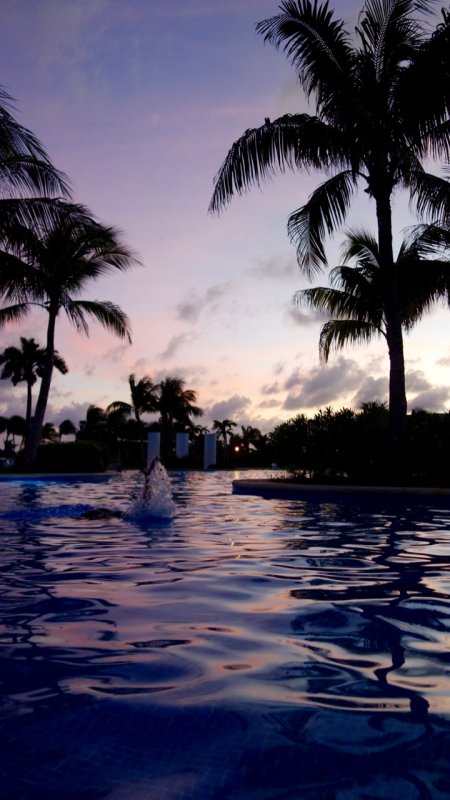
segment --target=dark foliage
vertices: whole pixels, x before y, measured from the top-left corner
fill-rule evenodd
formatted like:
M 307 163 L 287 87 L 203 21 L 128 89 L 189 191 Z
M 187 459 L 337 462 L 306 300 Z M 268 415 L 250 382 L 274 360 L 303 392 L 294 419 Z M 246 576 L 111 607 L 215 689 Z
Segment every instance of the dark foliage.
M 340 483 L 378 485 L 450 486 L 450 462 L 448 458 L 450 443 L 450 413 L 441 414 L 417 411 L 407 416 L 407 425 L 404 458 L 401 464 L 396 464 L 395 471 L 390 470 L 387 455 L 389 446 L 387 409 L 383 404 L 371 403 L 356 413 L 350 409 L 320 411 L 311 420 L 301 415 L 278 426 L 269 437 L 269 446 L 273 460 L 288 470 L 295 479 L 320 483 Z
M 35 466 L 33 471 L 38 472 L 71 473 L 91 473 L 104 472 L 107 468 L 109 461 L 108 449 L 102 442 L 84 441 L 57 443 L 39 446 Z M 21 472 L 23 468 L 23 451 L 17 456 L 15 471 Z

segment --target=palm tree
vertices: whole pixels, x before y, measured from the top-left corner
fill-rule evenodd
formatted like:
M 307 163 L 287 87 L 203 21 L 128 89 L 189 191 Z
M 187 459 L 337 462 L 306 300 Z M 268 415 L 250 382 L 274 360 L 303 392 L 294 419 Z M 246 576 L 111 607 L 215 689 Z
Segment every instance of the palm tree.
M 21 440 L 19 447 L 21 448 L 26 434 L 26 422 L 24 418 L 19 415 L 13 415 L 7 420 L 6 429 L 5 449 L 7 449 L 14 453 L 16 446 L 15 436 L 19 436 Z M 7 446 L 7 442 L 9 442 L 9 446 Z
M 197 397 L 196 392 L 190 389 L 185 389 L 185 380 L 174 377 L 168 377 L 158 384 L 159 395 L 158 408 L 161 418 L 162 442 L 164 453 L 166 457 L 170 454 L 170 443 L 175 422 L 179 423 L 181 427 L 192 427 L 191 417 L 197 418 L 203 415 L 202 409 L 195 405 Z
M 213 430 L 216 430 L 221 437 L 223 442 L 224 450 L 224 461 L 226 465 L 228 462 L 228 436 L 232 434 L 233 427 L 237 427 L 237 423 L 233 421 L 228 419 L 222 420 L 214 420 L 212 426 Z
M 136 421 L 138 425 L 140 433 L 140 452 L 141 466 L 143 467 L 146 461 L 144 441 L 144 425 L 140 416 L 144 413 L 150 413 L 157 412 L 159 407 L 159 402 L 158 385 L 157 387 L 147 375 L 137 381 L 134 374 L 130 374 L 128 379 L 132 404 L 131 408 L 133 409 Z
M 91 403 L 87 408 L 85 420 L 80 420 L 80 439 L 91 439 L 104 438 L 107 427 L 107 414 L 104 409 Z
M 150 413 L 157 412 L 159 399 L 158 392 L 158 387 L 147 375 L 137 381 L 134 374 L 130 374 L 128 379 L 132 403 L 132 407 L 136 421 L 141 427 L 142 423 L 141 416 L 144 413 Z
M 63 436 L 76 435 L 77 429 L 73 422 L 69 419 L 64 419 L 60 424 L 58 430 L 59 438 L 60 443 Z
M 261 432 L 258 428 L 251 426 L 241 426 L 242 434 L 241 439 L 244 450 L 246 455 L 248 456 L 250 451 L 250 445 L 256 450 L 260 446 L 262 441 L 264 441 L 264 438 Z
M 35 459 L 45 415 L 52 378 L 56 320 L 61 312 L 65 313 L 78 332 L 88 335 L 88 318 L 93 318 L 113 333 L 131 342 L 129 320 L 120 307 L 109 301 L 95 301 L 78 299 L 90 282 L 116 270 L 126 270 L 136 261 L 131 251 L 121 243 L 118 231 L 111 227 L 107 227 L 94 220 L 85 209 L 61 202 L 55 220 L 43 220 L 41 226 L 25 226 L 17 223 L 0 232 L 0 295 L 5 305 L 0 311 L 0 325 L 21 319 L 35 306 L 43 308 L 48 315 L 46 350 L 47 356 L 34 416 L 25 448 L 24 466 L 31 469 Z
M 312 194 L 306 203 L 289 216 L 288 231 L 296 247 L 300 268 L 309 277 L 327 265 L 323 238 L 343 225 L 358 186 L 362 185 L 375 206 L 380 271 L 382 269 L 386 333 L 390 362 L 389 399 L 391 442 L 395 445 L 403 436 L 406 420 L 406 401 L 401 306 L 392 239 L 392 199 L 396 189 L 406 189 L 421 214 L 430 213 L 432 220 L 450 212 L 450 187 L 447 181 L 425 171 L 424 160 L 449 156 L 450 71 L 447 63 L 450 40 L 450 14 L 444 12 L 442 21 L 430 35 L 419 15 L 431 11 L 435 0 L 365 0 L 353 40 L 326 0 L 283 0 L 278 14 L 258 24 L 257 29 L 267 41 L 284 50 L 293 65 L 306 96 L 315 100 L 315 114 L 288 114 L 273 121 L 267 118 L 261 127 L 248 130 L 233 145 L 216 177 L 210 209 L 216 213 L 235 196 L 271 177 L 276 170 L 299 169 L 325 171 L 328 177 Z
M 332 318 L 322 326 L 319 342 L 320 359 L 326 363 L 332 350 L 340 350 L 348 344 L 367 343 L 376 336 L 388 341 L 388 314 L 384 289 L 385 274 L 380 265 L 380 249 L 376 238 L 363 231 L 349 232 L 343 251 L 344 264 L 333 269 L 330 278 L 332 287 L 317 287 L 296 292 L 295 298 L 298 303 L 314 309 L 327 312 Z M 402 327 L 408 332 L 439 299 L 450 300 L 450 263 L 449 259 L 450 237 L 447 231 L 431 226 L 416 226 L 402 242 L 395 264 L 397 277 Z M 356 261 L 356 266 L 348 266 L 350 261 Z
M 15 387 L 19 382 L 26 382 L 27 386 L 26 417 L 26 430 L 29 431 L 32 412 L 32 388 L 38 377 L 42 377 L 43 372 L 46 361 L 46 350 L 38 345 L 34 338 L 28 339 L 20 337 L 21 347 L 9 346 L 0 355 L 0 364 L 3 368 L 0 374 L 0 379 L 10 379 Z M 53 367 L 57 369 L 63 374 L 68 373 L 68 368 L 62 356 L 55 350 L 53 356 Z
M 57 429 L 53 423 L 47 422 L 42 426 L 41 437 L 42 441 L 49 443 L 56 443 L 59 439 L 59 433 Z

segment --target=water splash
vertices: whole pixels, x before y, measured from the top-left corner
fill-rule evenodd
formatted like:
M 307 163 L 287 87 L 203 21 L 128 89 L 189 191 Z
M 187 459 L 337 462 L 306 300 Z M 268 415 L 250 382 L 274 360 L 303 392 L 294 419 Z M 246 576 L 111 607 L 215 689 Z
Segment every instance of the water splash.
M 159 459 L 154 459 L 148 468 L 143 471 L 143 481 L 140 487 L 140 493 L 132 502 L 126 516 L 135 518 L 150 517 L 154 517 L 162 519 L 171 519 L 175 514 L 176 507 L 172 497 L 172 488 L 170 479 L 166 470 Z

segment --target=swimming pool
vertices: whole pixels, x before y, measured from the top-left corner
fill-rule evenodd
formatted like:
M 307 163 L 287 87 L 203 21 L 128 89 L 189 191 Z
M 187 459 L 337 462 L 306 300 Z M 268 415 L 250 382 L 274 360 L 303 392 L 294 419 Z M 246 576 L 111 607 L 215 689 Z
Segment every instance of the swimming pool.
M 450 509 L 436 497 L 431 505 L 408 498 L 347 498 L 320 501 L 271 499 L 231 494 L 231 482 L 242 473 L 173 473 L 172 479 L 177 512 L 173 521 L 130 520 L 124 517 L 138 479 L 133 472 L 98 482 L 78 479 L 13 481 L 1 484 L 0 709 L 0 784 L 5 800 L 315 800 L 354 800 L 358 798 L 445 799 L 450 794 Z M 100 507 L 112 512 L 104 520 L 89 512 Z

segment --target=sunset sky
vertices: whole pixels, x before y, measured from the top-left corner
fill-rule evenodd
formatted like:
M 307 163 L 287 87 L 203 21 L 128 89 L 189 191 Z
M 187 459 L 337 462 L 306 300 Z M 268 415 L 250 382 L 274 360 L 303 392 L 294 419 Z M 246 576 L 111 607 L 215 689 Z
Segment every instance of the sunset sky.
M 56 343 L 70 370 L 66 376 L 55 375 L 47 419 L 57 424 L 66 417 L 78 424 L 90 403 L 104 407 L 116 400 L 129 401 L 127 377 L 131 372 L 157 381 L 169 375 L 183 377 L 188 387 L 196 390 L 207 427 L 213 419 L 228 418 L 269 431 L 279 422 L 303 412 L 311 416 L 319 407 L 359 406 L 362 401 L 387 399 L 388 358 L 382 341 L 368 348 L 350 348 L 321 368 L 318 356 L 320 321 L 299 313 L 291 301 L 295 291 L 308 285 L 300 273 L 285 229 L 289 213 L 303 204 L 321 178 L 317 175 L 289 174 L 276 177 L 262 188 L 235 200 L 218 217 L 207 214 L 215 176 L 232 142 L 244 132 L 284 113 L 308 109 L 288 60 L 254 32 L 256 23 L 278 12 L 277 0 L 16 0 L 0 0 L 0 82 L 16 101 L 16 117 L 39 137 L 55 165 L 71 178 L 74 200 L 85 203 L 102 222 L 118 226 L 143 265 L 92 285 L 92 298 L 118 302 L 131 318 L 133 345 L 124 344 L 92 323 L 90 338 L 81 337 L 61 318 Z M 409 406 L 441 411 L 450 407 L 450 313 L 441 307 L 405 339 Z M 27 335 L 44 344 L 46 317 L 37 313 L 25 323 L 2 331 L 2 349 Z M 25 387 L 0 380 L 0 415 L 25 414 Z M 374 227 L 374 210 L 363 193 L 355 204 L 350 223 Z M 339 0 L 339 12 L 353 30 L 361 0 Z M 398 234 L 411 222 L 406 199 L 398 197 L 396 220 Z M 336 235 L 327 250 L 331 267 L 337 264 L 342 235 Z M 328 282 L 324 274 L 317 284 Z

